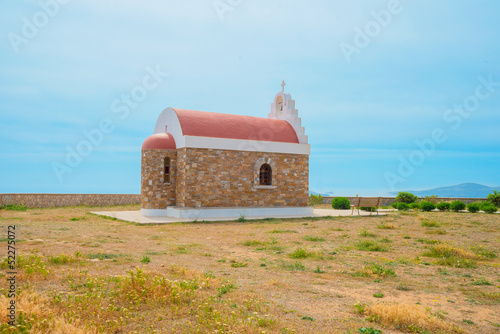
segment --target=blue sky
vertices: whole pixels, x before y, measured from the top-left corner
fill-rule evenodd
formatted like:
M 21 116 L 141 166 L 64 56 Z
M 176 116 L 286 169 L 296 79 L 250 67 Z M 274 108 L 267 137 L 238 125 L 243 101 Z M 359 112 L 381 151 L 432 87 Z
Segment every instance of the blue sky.
M 266 117 L 273 98 L 283 78 L 296 103 L 312 148 L 310 159 L 310 190 L 345 195 L 381 195 L 399 189 L 424 189 L 467 182 L 475 182 L 493 186 L 500 186 L 500 85 L 499 2 L 491 0 L 477 1 L 391 1 L 205 0 L 138 1 L 56 0 L 29 1 L 15 0 L 2 3 L 0 26 L 0 144 L 0 192 L 101 193 L 140 193 L 140 144 L 152 132 L 159 113 L 168 106 L 191 109 Z M 127 113 L 116 113 L 117 101 L 141 85 L 150 71 L 169 72 Z M 82 131 L 93 132 L 104 119 L 114 127 L 94 144 L 89 153 L 70 167 L 66 162 L 68 149 L 76 149 L 85 137 Z M 428 143 L 422 150 L 415 141 Z

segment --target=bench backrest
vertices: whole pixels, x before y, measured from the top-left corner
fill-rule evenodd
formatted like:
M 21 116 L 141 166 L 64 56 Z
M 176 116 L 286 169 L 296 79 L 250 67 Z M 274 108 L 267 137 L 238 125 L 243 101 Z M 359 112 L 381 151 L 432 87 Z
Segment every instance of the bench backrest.
M 380 207 L 381 197 L 356 197 L 353 202 L 353 206 L 358 207 Z

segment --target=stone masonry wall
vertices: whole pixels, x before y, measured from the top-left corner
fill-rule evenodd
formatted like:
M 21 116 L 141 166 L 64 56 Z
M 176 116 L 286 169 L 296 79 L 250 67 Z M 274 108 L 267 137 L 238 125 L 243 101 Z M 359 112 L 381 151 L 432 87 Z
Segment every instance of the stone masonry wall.
M 140 195 L 136 194 L 0 194 L 0 205 L 20 204 L 32 208 L 37 208 L 60 207 L 85 205 L 92 206 L 106 206 L 123 205 L 140 204 Z
M 308 155 L 251 152 L 241 151 L 189 148 L 180 148 L 178 152 L 177 177 L 177 193 L 176 200 L 177 206 L 188 207 L 226 207 L 241 206 L 245 207 L 284 206 L 308 206 L 309 160 Z M 271 187 L 258 186 L 258 173 L 262 162 L 269 163 L 273 168 L 273 181 Z
M 142 150 L 141 167 L 141 196 L 142 208 L 147 209 L 166 209 L 167 206 L 175 206 L 176 200 L 176 176 L 177 154 L 177 150 Z M 170 157 L 170 183 L 168 184 L 164 183 L 164 157 Z

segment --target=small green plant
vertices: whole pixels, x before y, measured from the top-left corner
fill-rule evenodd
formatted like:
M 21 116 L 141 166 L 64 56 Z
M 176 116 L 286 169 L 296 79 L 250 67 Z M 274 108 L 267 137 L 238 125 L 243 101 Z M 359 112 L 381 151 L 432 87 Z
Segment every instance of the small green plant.
M 300 262 L 296 262 L 292 263 L 286 263 L 282 264 L 282 266 L 285 270 L 292 271 L 305 271 L 306 269 L 306 267 Z
M 424 227 L 439 227 L 442 225 L 438 222 L 433 220 L 428 220 L 426 219 L 422 221 L 421 225 Z
M 382 222 L 381 224 L 376 227 L 379 229 L 395 229 L 395 226 L 393 224 L 389 224 L 385 222 Z
M 366 328 L 368 327 L 363 327 L 358 329 L 358 333 L 363 334 L 382 334 L 382 331 L 381 331 L 372 327 Z
M 383 252 L 388 251 L 387 247 L 384 246 L 373 240 L 359 240 L 354 246 L 359 250 L 366 251 Z
M 309 257 L 310 257 L 313 255 L 304 248 L 300 247 L 301 248 L 298 248 L 289 255 L 290 258 L 297 259 L 303 259 Z
M 265 242 L 257 240 L 248 240 L 243 243 L 244 246 L 262 246 L 267 244 L 267 242 Z
M 392 243 L 393 241 L 387 237 L 384 237 L 380 239 L 380 242 L 385 243 Z
M 48 258 L 50 263 L 59 265 L 62 264 L 66 264 L 71 263 L 76 261 L 76 259 L 70 255 L 67 255 L 63 253 L 63 254 L 56 255 L 50 256 Z
M 374 296 L 372 297 L 379 298 L 383 298 L 384 296 L 384 294 L 382 293 L 377 293 L 372 295 Z
M 475 324 L 472 320 L 464 319 L 461 321 L 466 324 L 473 325 Z
M 364 271 L 380 277 L 396 277 L 396 273 L 392 269 L 388 268 L 381 264 L 376 263 L 368 267 L 367 265 L 364 270 Z
M 426 232 L 426 234 L 430 234 L 445 235 L 447 234 L 447 231 L 444 229 L 436 229 L 434 230 L 430 230 Z
M 298 231 L 292 230 L 273 230 L 268 233 L 298 233 Z
M 352 306 L 354 307 L 356 312 L 360 314 L 364 314 L 366 309 L 366 304 L 362 303 L 358 301 Z
M 321 269 L 318 265 L 317 268 L 312 271 L 315 273 L 325 273 L 325 271 L 321 270 Z
M 144 263 L 146 264 L 151 262 L 151 261 L 150 257 L 144 255 L 141 260 L 141 261 L 139 262 Z
M 471 203 L 470 202 L 467 206 L 467 210 L 471 213 L 475 213 L 479 211 L 480 209 L 480 204 L 475 202 Z
M 247 221 L 244 214 L 241 214 L 239 218 L 236 220 L 239 222 L 245 222 Z
M 438 259 L 438 264 L 452 267 L 463 268 L 475 268 L 477 255 L 470 251 L 447 244 L 438 244 L 430 247 L 423 255 L 429 257 L 433 257 Z
M 6 205 L 2 205 L 0 206 L 0 210 L 17 211 L 27 211 L 27 207 L 21 204 L 10 204 Z
M 248 265 L 248 263 L 237 262 L 233 260 L 230 265 L 231 267 L 236 268 L 247 267 Z
M 455 211 L 453 212 L 458 212 L 462 210 L 465 210 L 466 206 L 466 204 L 462 201 L 458 200 L 454 200 L 450 205 L 450 210 Z
M 325 241 L 325 239 L 321 237 L 317 236 L 312 236 L 306 235 L 305 237 L 304 235 L 304 240 L 308 241 L 317 242 L 321 242 Z
M 407 204 L 414 203 L 418 201 L 418 197 L 415 195 L 411 193 L 407 192 L 399 192 L 395 199 L 396 202 L 406 203 Z
M 94 254 L 87 254 L 87 257 L 90 259 L 98 259 L 100 260 L 113 259 L 117 258 L 121 255 L 114 254 L 100 253 L 96 253 Z
M 474 282 L 470 284 L 474 285 L 482 285 L 489 286 L 494 285 L 488 281 L 483 277 L 479 279 L 474 281 Z
M 422 201 L 421 203 L 420 201 L 419 208 L 420 210 L 425 212 L 429 212 L 435 209 L 436 207 L 434 203 L 429 201 Z
M 308 316 L 304 316 L 300 319 L 310 321 L 314 321 L 314 318 Z
M 346 197 L 337 197 L 332 200 L 332 207 L 333 209 L 346 210 L 350 209 L 351 204 L 348 198 Z
M 397 202 L 393 202 L 393 204 L 392 202 L 390 206 L 394 208 L 395 209 L 397 209 L 397 207 L 399 203 Z
M 373 233 L 369 231 L 364 228 L 363 227 L 360 231 L 359 235 L 365 237 L 374 237 L 377 236 Z
M 441 242 L 442 241 L 431 239 L 420 238 L 416 240 L 418 241 L 418 242 L 426 244 L 432 244 L 432 245 L 436 244 L 440 244 Z
M 481 245 L 477 246 L 475 246 L 471 247 L 471 250 L 477 255 L 488 258 L 492 259 L 497 257 L 496 253 Z
M 218 292 L 217 296 L 220 298 L 221 296 L 230 292 L 236 288 L 234 284 L 223 284 L 219 289 L 218 287 Z
M 446 202 L 441 202 L 437 204 L 437 209 L 441 211 L 448 211 L 450 208 L 450 203 Z

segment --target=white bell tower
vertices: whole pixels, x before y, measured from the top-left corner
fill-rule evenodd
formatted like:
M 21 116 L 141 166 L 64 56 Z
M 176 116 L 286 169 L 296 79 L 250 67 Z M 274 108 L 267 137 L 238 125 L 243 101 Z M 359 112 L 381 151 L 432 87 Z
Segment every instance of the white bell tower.
M 295 107 L 295 100 L 292 99 L 290 93 L 283 91 L 286 84 L 283 80 L 282 85 L 281 83 L 282 91 L 276 94 L 274 101 L 271 105 L 271 111 L 268 116 L 268 118 L 273 119 L 285 120 L 293 127 L 297 135 L 300 144 L 308 144 L 308 138 L 305 134 L 305 128 L 301 126 L 301 118 L 298 117 L 298 111 Z

